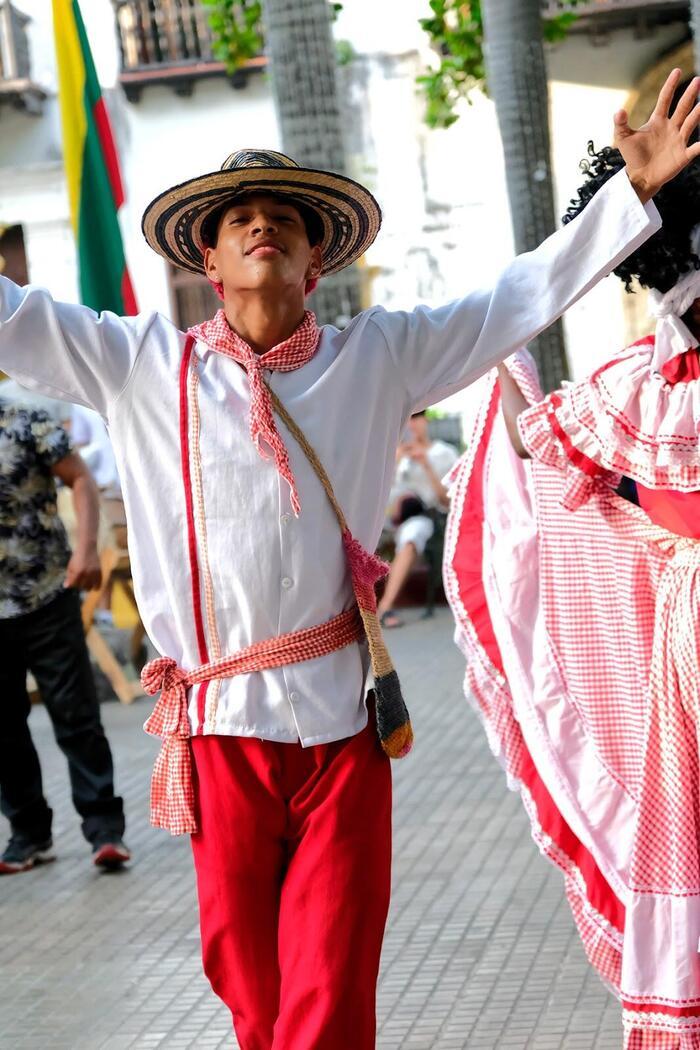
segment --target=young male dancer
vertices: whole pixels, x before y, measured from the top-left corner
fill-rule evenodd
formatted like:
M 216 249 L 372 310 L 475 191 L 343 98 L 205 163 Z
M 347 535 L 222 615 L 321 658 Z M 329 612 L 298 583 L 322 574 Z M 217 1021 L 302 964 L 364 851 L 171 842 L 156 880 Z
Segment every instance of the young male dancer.
M 632 280 L 649 289 L 656 330 L 587 377 L 543 398 L 526 355 L 518 354 L 493 377 L 477 423 L 474 445 L 457 473 L 447 548 L 448 587 L 469 667 L 469 685 L 512 780 L 519 784 L 539 846 L 565 874 L 567 893 L 589 959 L 621 999 L 627 1050 L 685 1050 L 700 1046 L 700 981 L 697 965 L 700 881 L 700 806 L 698 798 L 700 692 L 700 351 L 700 165 L 691 165 L 656 196 L 664 227 L 615 269 L 630 290 Z M 618 151 L 592 149 L 587 178 L 566 218 L 578 215 L 624 164 Z M 516 454 L 533 462 L 526 471 L 507 446 L 506 429 Z
M 410 731 L 394 672 L 380 638 L 373 585 L 381 568 L 371 554 L 380 535 L 400 435 L 410 414 L 466 385 L 547 325 L 659 227 L 651 196 L 700 152 L 686 143 L 700 120 L 695 81 L 670 115 L 679 70 L 665 84 L 653 116 L 638 132 L 619 113 L 615 135 L 628 164 L 580 219 L 507 267 L 494 286 L 439 309 L 392 313 L 372 307 L 343 330 L 319 328 L 304 302 L 310 284 L 358 259 L 380 230 L 380 208 L 367 190 L 340 175 L 301 168 L 282 154 L 250 150 L 233 153 L 221 170 L 170 189 L 148 206 L 142 228 L 151 247 L 175 264 L 206 275 L 222 291 L 223 310 L 187 335 L 156 314 L 124 319 L 54 302 L 45 290 L 0 281 L 0 367 L 26 384 L 96 409 L 109 421 L 128 517 L 135 587 L 144 624 L 163 657 L 145 672 L 146 686 L 163 692 L 147 727 L 165 738 L 153 781 L 153 820 L 175 832 L 192 832 L 200 904 L 204 967 L 214 989 L 230 1007 L 242 1050 L 370 1050 L 375 1040 L 375 986 L 390 888 L 391 788 L 387 754 L 401 755 L 410 747 Z M 378 700 L 367 708 L 363 688 L 371 656 Z

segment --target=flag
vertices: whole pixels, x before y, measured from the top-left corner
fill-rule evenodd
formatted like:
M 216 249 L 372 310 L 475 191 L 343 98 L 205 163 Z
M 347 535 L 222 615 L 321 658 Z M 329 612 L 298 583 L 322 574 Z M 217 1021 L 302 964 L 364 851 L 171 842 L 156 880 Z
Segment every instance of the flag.
M 118 159 L 108 114 L 97 78 L 86 32 L 77 0 L 52 0 L 65 166 L 72 222 L 77 247 L 81 301 L 97 311 L 110 310 L 122 315 L 136 314 L 137 305 L 126 263 L 118 216 L 124 197 Z

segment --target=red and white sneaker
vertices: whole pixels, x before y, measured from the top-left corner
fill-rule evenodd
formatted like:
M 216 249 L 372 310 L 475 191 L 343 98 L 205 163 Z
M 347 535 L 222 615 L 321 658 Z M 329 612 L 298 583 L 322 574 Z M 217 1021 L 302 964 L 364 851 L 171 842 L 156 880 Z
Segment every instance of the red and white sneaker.
M 13 835 L 10 839 L 6 848 L 0 858 L 0 875 L 14 874 L 28 871 L 37 865 L 55 860 L 51 837 L 42 843 L 31 842 L 18 835 Z
M 108 870 L 115 870 L 120 868 L 131 859 L 131 853 L 121 840 L 117 839 L 112 841 L 104 842 L 95 846 L 93 852 L 93 862 L 95 866 Z

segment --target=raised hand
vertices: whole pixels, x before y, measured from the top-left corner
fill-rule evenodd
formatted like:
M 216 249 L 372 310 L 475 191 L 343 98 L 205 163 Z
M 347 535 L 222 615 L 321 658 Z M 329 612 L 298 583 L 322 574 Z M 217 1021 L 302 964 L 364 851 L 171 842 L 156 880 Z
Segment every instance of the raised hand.
M 700 77 L 694 78 L 680 99 L 673 113 L 670 112 L 673 98 L 681 77 L 681 69 L 674 69 L 667 79 L 659 94 L 655 109 L 647 122 L 637 130 L 630 129 L 627 113 L 623 110 L 615 114 L 615 133 L 614 144 L 622 153 L 630 180 L 642 202 L 646 203 L 662 186 L 673 178 L 700 154 L 700 142 L 688 147 L 689 138 L 700 123 L 700 105 L 698 99 Z

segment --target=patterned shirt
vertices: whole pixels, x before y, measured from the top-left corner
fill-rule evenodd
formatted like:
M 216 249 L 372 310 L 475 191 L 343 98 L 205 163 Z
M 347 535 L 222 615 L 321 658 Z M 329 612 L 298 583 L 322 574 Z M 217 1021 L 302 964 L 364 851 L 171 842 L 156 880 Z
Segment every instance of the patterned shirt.
M 52 421 L 46 412 L 14 406 L 0 397 L 0 621 L 31 612 L 50 601 L 62 588 L 70 555 L 70 549 L 64 528 L 57 514 L 56 487 L 51 467 L 71 452 L 67 431 Z

